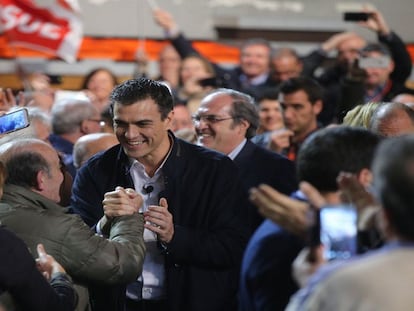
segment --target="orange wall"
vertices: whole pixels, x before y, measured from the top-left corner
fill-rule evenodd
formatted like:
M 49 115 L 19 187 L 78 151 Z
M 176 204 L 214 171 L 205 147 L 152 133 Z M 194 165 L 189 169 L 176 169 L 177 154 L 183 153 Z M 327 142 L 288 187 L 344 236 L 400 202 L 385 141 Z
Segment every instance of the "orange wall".
M 135 54 L 139 44 L 136 39 L 100 38 L 84 37 L 78 55 L 78 59 L 97 59 L 95 58 L 110 59 L 116 61 L 134 61 Z M 237 47 L 206 41 L 194 41 L 195 47 L 211 61 L 219 63 L 221 62 L 230 63 L 238 63 L 239 52 Z M 31 57 L 38 57 L 55 58 L 44 53 L 22 48 L 12 48 L 8 45 L 6 37 L 0 34 L 0 58 Z M 158 53 L 163 46 L 167 44 L 167 41 L 159 40 L 145 40 L 145 47 L 148 57 L 152 60 L 157 60 Z M 407 44 L 407 46 L 414 64 L 414 44 Z
M 138 40 L 134 39 L 125 39 L 109 38 L 101 39 L 88 37 L 84 37 L 78 55 L 78 59 L 98 58 L 109 59 L 116 61 L 134 61 L 136 51 L 139 44 Z M 194 43 L 196 48 L 211 61 L 216 62 L 237 63 L 239 55 L 238 48 L 226 45 L 204 41 L 195 41 Z M 39 57 L 54 58 L 44 53 L 22 48 L 12 48 L 8 45 L 6 37 L 0 34 L 0 58 L 31 57 Z M 167 41 L 157 40 L 145 40 L 145 46 L 146 52 L 151 60 L 157 60 L 158 53 L 163 46 L 167 44 Z

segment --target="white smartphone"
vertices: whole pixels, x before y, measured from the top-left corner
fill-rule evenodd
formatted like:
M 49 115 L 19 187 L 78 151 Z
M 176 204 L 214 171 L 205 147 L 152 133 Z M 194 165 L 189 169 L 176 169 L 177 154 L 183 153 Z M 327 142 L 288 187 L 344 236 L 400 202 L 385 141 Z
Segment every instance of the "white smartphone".
M 23 108 L 21 109 L 17 109 L 0 116 L 0 134 L 5 134 L 29 127 L 30 123 L 27 109 Z
M 357 252 L 357 211 L 353 205 L 346 204 L 340 205 L 328 205 L 321 208 L 320 213 L 320 240 L 324 247 L 324 255 L 327 260 L 340 259 L 346 259 L 354 256 Z

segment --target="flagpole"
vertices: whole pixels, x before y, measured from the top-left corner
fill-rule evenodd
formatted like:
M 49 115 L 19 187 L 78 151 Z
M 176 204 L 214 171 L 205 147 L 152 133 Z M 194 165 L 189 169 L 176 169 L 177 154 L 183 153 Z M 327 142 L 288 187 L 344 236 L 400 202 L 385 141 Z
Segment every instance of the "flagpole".
M 146 39 L 145 35 L 141 35 L 140 32 L 144 30 L 145 22 L 145 18 L 139 19 L 140 13 L 140 1 L 138 1 L 137 10 L 137 30 L 138 44 L 137 49 L 135 54 L 136 64 L 136 68 L 134 74 L 135 77 L 143 76 L 147 76 L 147 70 L 148 60 L 146 50 Z M 146 0 L 147 3 L 151 10 L 152 11 L 158 8 L 158 6 L 155 0 Z M 142 25 L 140 25 L 139 20 L 143 20 Z

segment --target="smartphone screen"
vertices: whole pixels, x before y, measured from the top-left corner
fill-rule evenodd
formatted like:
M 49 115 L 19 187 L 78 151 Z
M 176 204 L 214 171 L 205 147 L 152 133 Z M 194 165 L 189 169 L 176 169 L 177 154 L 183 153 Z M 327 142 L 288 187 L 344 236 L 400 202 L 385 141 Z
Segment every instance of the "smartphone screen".
M 324 246 L 324 255 L 327 260 L 342 259 L 346 259 L 354 256 L 357 252 L 357 212 L 354 206 L 345 204 L 343 205 L 328 205 L 323 207 L 320 211 L 320 229 L 321 231 L 320 236 L 321 242 Z
M 0 116 L 0 134 L 4 134 L 22 129 L 28 127 L 30 124 L 27 109 L 23 108 L 21 109 L 15 110 L 8 113 L 2 116 Z

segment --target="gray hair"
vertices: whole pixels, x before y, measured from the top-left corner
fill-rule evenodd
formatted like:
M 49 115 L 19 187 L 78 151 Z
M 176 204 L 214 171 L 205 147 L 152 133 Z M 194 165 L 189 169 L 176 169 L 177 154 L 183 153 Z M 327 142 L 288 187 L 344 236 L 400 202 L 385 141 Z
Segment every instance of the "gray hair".
M 65 99 L 57 102 L 53 106 L 51 111 L 52 123 L 52 129 L 53 133 L 59 135 L 63 134 L 72 133 L 79 127 L 84 120 L 91 118 L 98 113 L 97 109 L 89 101 L 77 100 L 69 100 Z
M 248 139 L 256 135 L 256 131 L 259 125 L 259 118 L 258 109 L 254 98 L 249 95 L 232 89 L 220 88 L 221 89 L 214 90 L 211 94 L 217 95 L 222 94 L 229 95 L 233 100 L 232 107 L 230 113 L 234 119 L 234 123 L 238 124 L 242 120 L 248 121 L 250 125 L 245 135 Z

